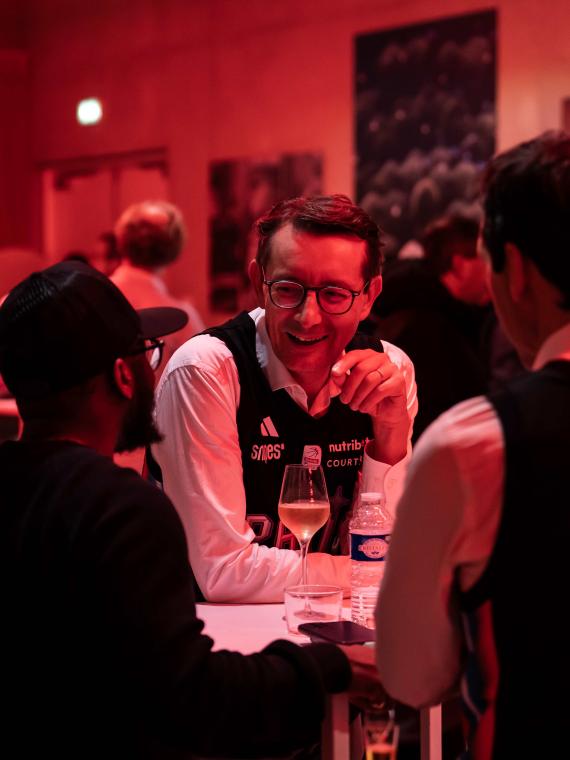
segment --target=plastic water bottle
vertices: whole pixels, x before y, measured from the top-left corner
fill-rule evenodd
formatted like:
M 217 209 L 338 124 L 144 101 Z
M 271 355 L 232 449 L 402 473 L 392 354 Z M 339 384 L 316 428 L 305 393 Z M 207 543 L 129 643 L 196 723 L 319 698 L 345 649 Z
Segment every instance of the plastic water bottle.
M 392 531 L 392 519 L 386 508 L 384 495 L 379 493 L 366 492 L 361 494 L 349 525 L 351 550 L 351 612 L 353 621 L 369 628 L 375 628 L 374 616 L 377 598 L 385 567 L 385 562 Z

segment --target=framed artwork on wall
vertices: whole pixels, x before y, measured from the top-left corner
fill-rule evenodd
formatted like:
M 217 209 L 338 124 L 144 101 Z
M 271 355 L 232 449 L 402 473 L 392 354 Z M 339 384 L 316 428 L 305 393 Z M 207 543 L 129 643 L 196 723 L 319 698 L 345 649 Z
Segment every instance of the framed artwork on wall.
M 210 307 L 212 311 L 229 314 L 255 307 L 247 273 L 248 262 L 255 256 L 256 239 L 253 227 L 255 221 L 279 201 L 290 197 L 318 195 L 322 190 L 322 156 L 317 153 L 281 154 L 273 158 L 258 159 L 248 158 L 211 162 L 209 171 L 210 201 L 209 232 L 210 238 Z
M 480 170 L 495 151 L 496 39 L 496 12 L 491 10 L 356 36 L 355 43 L 356 155 L 355 198 L 374 217 L 386 234 L 386 258 L 395 257 L 406 243 L 413 244 L 428 223 L 443 215 L 460 215 L 477 218 L 480 212 L 477 198 Z

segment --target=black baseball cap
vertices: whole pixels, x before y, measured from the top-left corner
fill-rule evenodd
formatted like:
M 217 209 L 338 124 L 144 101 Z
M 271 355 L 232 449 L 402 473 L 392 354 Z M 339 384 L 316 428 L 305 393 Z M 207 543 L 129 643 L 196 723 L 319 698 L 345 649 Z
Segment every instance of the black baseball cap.
M 16 398 L 40 398 L 58 391 L 65 390 L 105 371 L 115 360 L 144 345 L 143 340 L 164 336 L 183 328 L 189 319 L 185 311 L 170 307 L 158 307 L 136 311 L 117 287 L 104 274 L 79 261 L 64 261 L 29 276 L 12 290 L 0 308 L 0 372 L 7 387 Z

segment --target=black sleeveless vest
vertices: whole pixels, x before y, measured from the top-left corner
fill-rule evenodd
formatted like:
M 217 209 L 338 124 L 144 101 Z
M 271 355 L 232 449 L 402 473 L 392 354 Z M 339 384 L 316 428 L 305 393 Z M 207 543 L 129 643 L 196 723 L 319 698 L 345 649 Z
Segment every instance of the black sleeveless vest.
M 237 421 L 247 507 L 247 518 L 259 543 L 280 548 L 296 548 L 296 539 L 280 522 L 278 516 L 278 502 L 285 465 L 306 460 L 323 466 L 331 505 L 331 519 L 311 540 L 311 550 L 340 553 L 339 527 L 349 508 L 356 479 L 362 463 L 365 444 L 372 434 L 370 416 L 353 411 L 337 398 L 333 398 L 327 412 L 317 419 L 312 417 L 298 406 L 284 389 L 273 392 L 259 365 L 256 354 L 256 330 L 254 321 L 245 312 L 223 325 L 209 329 L 206 333 L 221 339 L 232 352 L 238 371 L 240 386 L 240 398 Z M 369 348 L 383 352 L 381 341 L 358 333 L 346 349 Z
M 471 733 L 470 751 L 473 758 L 534 758 L 566 756 L 570 729 L 570 650 L 569 595 L 570 575 L 567 553 L 570 545 L 570 362 L 556 361 L 539 371 L 517 378 L 504 390 L 490 397 L 500 420 L 505 440 L 505 481 L 502 514 L 497 539 L 487 567 L 479 581 L 461 599 L 469 652 L 463 690 Z

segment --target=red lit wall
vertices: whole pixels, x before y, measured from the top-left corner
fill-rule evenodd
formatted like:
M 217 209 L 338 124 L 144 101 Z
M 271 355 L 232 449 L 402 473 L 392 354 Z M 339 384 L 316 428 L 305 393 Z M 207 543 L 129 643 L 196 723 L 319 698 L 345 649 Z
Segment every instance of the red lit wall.
M 0 219 L 1 245 L 12 246 L 25 246 L 31 242 L 32 212 L 32 171 L 29 109 L 30 93 L 28 79 L 28 54 L 22 50 L 0 47 Z
M 353 156 L 352 45 L 354 34 L 490 7 L 498 9 L 498 143 L 501 148 L 560 123 L 560 100 L 570 94 L 570 3 L 566 0 L 501 0 L 491 7 L 475 0 L 416 1 L 390 0 L 161 0 L 100 0 L 95 3 L 78 3 L 74 0 L 34 2 L 28 37 L 31 70 L 32 154 L 35 163 L 80 156 L 164 147 L 169 152 L 171 198 L 182 207 L 190 231 L 187 255 L 168 274 L 173 291 L 192 293 L 205 314 L 206 308 L 208 193 L 207 170 L 210 159 L 279 153 L 286 150 L 315 150 L 324 153 L 325 190 L 351 193 Z M 75 123 L 74 108 L 80 97 L 100 96 L 106 109 L 103 123 L 83 129 Z

